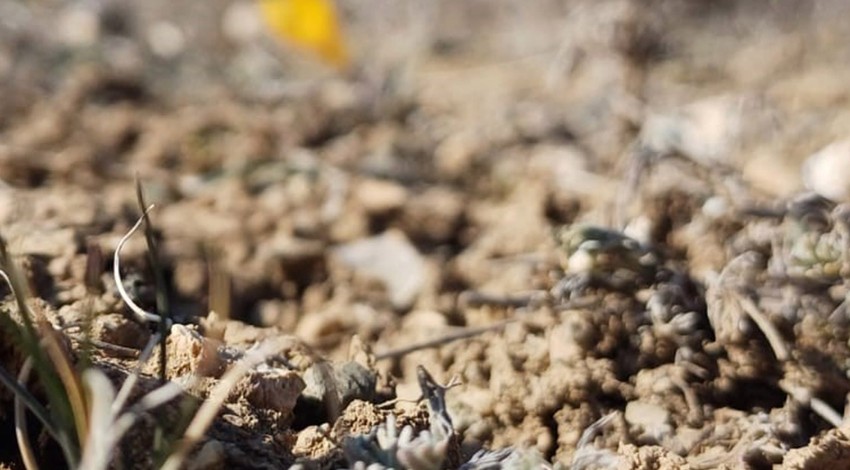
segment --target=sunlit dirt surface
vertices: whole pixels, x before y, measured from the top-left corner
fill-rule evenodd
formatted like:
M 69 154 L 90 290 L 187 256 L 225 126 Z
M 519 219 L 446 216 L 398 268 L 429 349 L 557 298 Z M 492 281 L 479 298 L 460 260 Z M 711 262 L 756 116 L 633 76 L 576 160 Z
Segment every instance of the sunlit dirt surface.
M 139 215 L 134 178 L 157 207 L 151 213 L 175 322 L 168 344 L 170 378 L 201 375 L 186 393 L 204 399 L 241 351 L 262 340 L 274 339 L 276 362 L 243 378 L 191 458 L 196 468 L 334 468 L 354 466 L 342 443 L 397 415 L 398 422 L 423 430 L 428 419 L 415 369 L 421 364 L 441 383 L 460 381 L 446 391 L 446 403 L 455 433 L 444 466 L 459 466 L 480 448 L 537 451 L 521 468 L 538 468 L 544 461 L 565 468 L 840 468 L 848 459 L 850 444 L 842 418 L 850 385 L 850 313 L 846 308 L 850 271 L 850 145 L 848 5 L 841 1 L 578 0 L 513 2 L 341 0 L 338 4 L 354 60 L 350 70 L 335 71 L 267 34 L 252 2 L 69 2 L 0 0 L 0 231 L 25 272 L 38 308 L 79 347 L 87 336 L 98 341 L 92 360 L 118 385 L 151 335 L 125 308 L 112 277 L 112 252 Z M 176 404 L 147 415 L 116 450 L 116 468 L 152 468 L 160 457 L 151 452 L 156 426 L 178 430 L 185 417 Z M 123 279 L 138 303 L 155 308 L 155 281 L 140 233 L 121 252 Z M 0 416 L 5 445 L 0 464 L 23 469 L 13 441 L 12 396 L 4 389 Z M 86 267 L 96 251 L 103 255 L 101 279 L 87 288 Z M 153 358 L 134 399 L 155 386 L 159 361 Z M 56 447 L 40 439 L 44 469 L 62 463 Z M 12 371 L 22 360 L 4 343 L 0 363 Z M 91 333 L 75 327 L 94 314 Z

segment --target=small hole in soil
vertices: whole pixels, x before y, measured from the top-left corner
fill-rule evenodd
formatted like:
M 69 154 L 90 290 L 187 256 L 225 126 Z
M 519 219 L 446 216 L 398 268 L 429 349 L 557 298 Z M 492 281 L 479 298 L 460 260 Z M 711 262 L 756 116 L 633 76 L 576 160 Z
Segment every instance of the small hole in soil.
M 558 424 L 554 413 L 552 413 L 547 415 L 543 416 L 543 424 L 550 430 L 551 436 L 551 440 L 554 444 L 543 456 L 546 461 L 553 461 L 558 447 Z

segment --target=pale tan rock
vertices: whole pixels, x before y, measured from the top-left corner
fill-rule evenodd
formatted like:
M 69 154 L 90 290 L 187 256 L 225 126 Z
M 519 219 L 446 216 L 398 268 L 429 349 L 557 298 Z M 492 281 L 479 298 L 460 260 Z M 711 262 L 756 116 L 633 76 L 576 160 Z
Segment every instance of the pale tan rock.
M 72 229 L 61 229 L 55 230 L 32 228 L 28 231 L 22 226 L 20 231 L 14 228 L 7 230 L 6 235 L 9 247 L 17 254 L 26 255 L 41 255 L 49 257 L 71 257 L 77 250 L 76 232 Z
M 392 304 L 397 308 L 403 308 L 410 307 L 416 299 L 425 280 L 425 264 L 422 256 L 401 231 L 392 230 L 372 238 L 355 241 L 339 247 L 334 250 L 334 255 L 344 264 L 350 267 L 355 271 L 379 280 L 386 286 Z
M 183 52 L 186 46 L 186 40 L 185 35 L 181 29 L 173 23 L 168 21 L 158 21 L 149 26 L 147 32 L 147 41 L 150 48 L 153 53 L 163 58 L 168 59 L 174 58 Z
M 235 43 L 240 44 L 248 43 L 262 34 L 263 28 L 263 22 L 256 4 L 249 1 L 238 1 L 229 5 L 225 10 L 222 16 L 221 28 L 226 38 Z
M 436 165 L 441 175 L 448 178 L 456 178 L 460 176 L 469 169 L 473 162 L 476 155 L 484 145 L 483 139 L 478 137 L 472 131 L 466 131 L 451 135 L 437 146 L 434 156 Z
M 276 369 L 254 370 L 242 377 L 230 393 L 231 400 L 235 398 L 243 398 L 254 407 L 262 409 L 277 411 L 285 415 L 291 413 L 301 392 L 306 384 L 296 372 L 284 369 Z
M 202 336 L 193 327 L 177 324 L 172 326 L 167 342 L 168 366 L 168 375 L 172 377 L 194 374 L 207 377 L 219 377 L 227 367 L 227 363 L 218 350 L 219 342 Z M 158 367 L 157 361 L 151 360 L 146 365 L 149 372 Z
M 196 295 L 203 295 L 203 291 L 207 278 L 208 269 L 205 263 L 200 260 L 187 259 L 178 261 L 174 269 L 174 284 L 176 289 L 180 294 L 185 296 Z
M 359 182 L 354 189 L 354 196 L 363 207 L 367 213 L 374 214 L 386 213 L 401 208 L 408 199 L 408 191 L 404 187 L 397 183 L 390 181 L 375 179 L 366 179 Z
M 806 188 L 828 199 L 838 202 L 850 200 L 850 139 L 832 143 L 810 156 L 803 164 L 801 169 L 803 182 Z
M 815 470 L 831 468 L 845 468 L 850 460 L 850 439 L 846 433 L 846 429 L 834 429 L 816 437 L 805 447 L 790 450 L 783 461 L 780 468 L 786 470 Z
M 625 419 L 629 424 L 642 430 L 645 435 L 651 437 L 654 441 L 659 442 L 665 437 L 670 435 L 673 429 L 670 423 L 670 412 L 660 405 L 641 401 L 631 401 L 626 406 L 624 415 Z
M 554 327 L 549 335 L 549 361 L 554 362 L 562 361 L 567 363 L 584 357 L 587 351 L 598 336 L 591 322 L 586 319 L 583 312 L 576 311 L 566 313 L 566 320 Z
M 309 458 L 313 458 L 327 454 L 328 452 L 337 447 L 336 443 L 327 438 L 330 431 L 325 424 L 324 429 L 317 426 L 309 426 L 297 434 L 297 439 L 292 449 L 293 455 Z
M 59 38 L 68 46 L 74 48 L 83 48 L 92 46 L 97 42 L 101 34 L 100 27 L 100 20 L 97 13 L 94 9 L 87 5 L 86 6 L 74 4 L 74 5 L 66 8 L 61 14 L 58 20 L 57 30 Z
M 301 319 L 296 328 L 295 334 L 309 344 L 322 344 L 330 338 L 340 335 L 356 326 L 355 317 L 345 310 L 335 309 L 327 309 L 322 311 L 312 312 Z
M 150 333 L 148 329 L 140 324 L 131 320 L 120 314 L 116 313 L 99 315 L 93 319 L 92 328 L 92 336 L 101 341 L 129 348 L 140 350 L 144 347 L 150 337 Z
M 617 470 L 634 470 L 651 468 L 656 469 L 674 470 L 682 468 L 687 468 L 685 459 L 659 446 L 643 446 L 639 447 L 632 444 L 621 444 L 617 452 L 619 454 Z
M 401 219 L 401 227 L 411 238 L 432 243 L 446 243 L 456 236 L 464 218 L 466 201 L 461 193 L 440 187 L 433 187 L 410 199 L 405 206 L 403 215 Z

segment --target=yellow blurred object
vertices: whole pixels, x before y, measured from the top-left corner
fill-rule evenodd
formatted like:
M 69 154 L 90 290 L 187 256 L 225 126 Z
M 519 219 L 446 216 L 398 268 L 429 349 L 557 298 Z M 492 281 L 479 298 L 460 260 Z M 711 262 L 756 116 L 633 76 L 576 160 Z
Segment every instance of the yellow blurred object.
M 285 40 L 316 55 L 325 61 L 339 68 L 345 68 L 349 61 L 348 51 L 341 30 L 333 0 L 259 0 L 261 12 L 270 28 L 279 36 Z

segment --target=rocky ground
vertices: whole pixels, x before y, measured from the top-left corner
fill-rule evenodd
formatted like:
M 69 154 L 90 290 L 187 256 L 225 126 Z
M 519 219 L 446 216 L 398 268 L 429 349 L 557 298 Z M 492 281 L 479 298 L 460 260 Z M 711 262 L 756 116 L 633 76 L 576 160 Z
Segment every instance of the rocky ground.
M 355 64 L 344 73 L 331 70 L 268 36 L 251 2 L 23 2 L 0 0 L 0 230 L 26 278 L 34 307 L 67 337 L 79 357 L 88 344 L 92 360 L 118 386 L 133 368 L 153 332 L 127 309 L 113 276 L 114 250 L 142 213 L 135 192 L 137 178 L 149 203 L 174 324 L 168 342 L 167 377 L 185 384 L 186 395 L 206 399 L 251 347 L 263 342 L 267 359 L 233 386 L 208 434 L 190 455 L 190 468 L 365 468 L 368 463 L 409 467 L 531 468 L 846 468 L 850 456 L 850 428 L 843 416 L 850 385 L 850 314 L 846 310 L 850 273 L 850 144 L 848 7 L 841 1 L 576 0 L 415 2 L 340 0 Z M 117 448 L 115 468 L 151 468 L 162 460 L 153 443 L 156 428 L 178 434 L 188 412 L 175 403 L 144 416 Z M 157 284 L 144 236 L 137 233 L 121 250 L 120 271 L 131 298 L 150 311 L 156 307 Z M 11 394 L 3 389 L 0 428 L 6 443 L 15 442 Z M 157 386 L 158 352 L 148 362 L 132 403 Z M 61 453 L 44 437 L 35 440 L 45 469 L 62 465 Z M 396 427 L 411 426 L 396 455 L 376 438 Z M 23 469 L 16 446 L 3 446 L 0 465 Z M 5 345 L 1 364 L 18 369 L 22 358 Z M 16 310 L 9 297 L 3 313 Z

